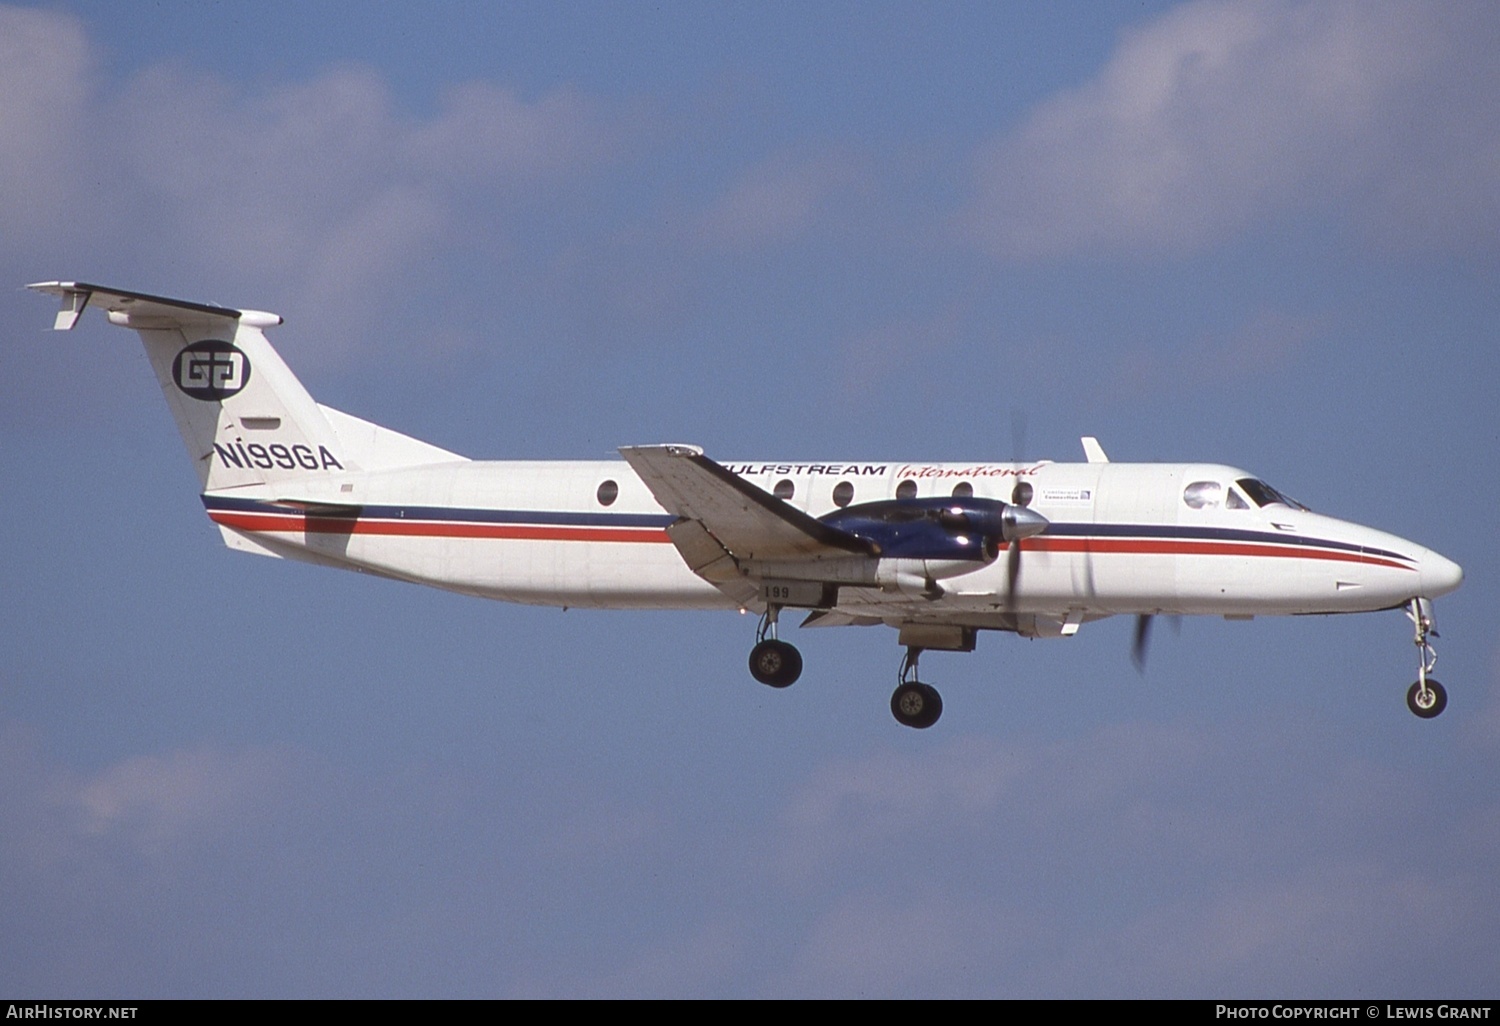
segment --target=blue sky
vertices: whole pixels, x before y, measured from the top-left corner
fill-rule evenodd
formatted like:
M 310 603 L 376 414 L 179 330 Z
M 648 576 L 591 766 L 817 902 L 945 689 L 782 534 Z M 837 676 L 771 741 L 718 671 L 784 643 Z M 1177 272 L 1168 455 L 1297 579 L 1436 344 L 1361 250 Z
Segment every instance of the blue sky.
M 1269 3 L 952 5 L 452 4 L 57 4 L 0 8 L 0 263 L 14 287 L 0 292 L 0 764 L 0 992 L 47 996 L 1492 996 L 1500 970 L 1500 650 L 1495 609 L 1500 288 L 1500 16 L 1489 4 Z M 1065 642 L 983 636 L 977 653 L 924 659 L 947 710 L 930 732 L 900 730 L 886 708 L 901 652 L 885 629 L 805 632 L 806 674 L 784 694 L 754 684 L 744 666 L 755 625 L 735 615 L 539 611 L 229 553 L 203 516 L 176 434 L 134 337 L 91 318 L 70 335 L 50 335 L 51 306 L 18 286 L 59 277 L 280 312 L 273 340 L 320 400 L 476 458 L 601 458 L 622 444 L 689 440 L 726 459 L 1010 459 L 1019 411 L 1027 456 L 1079 459 L 1078 435 L 1097 434 L 1115 460 L 1214 460 L 1245 466 L 1318 509 L 1416 539 L 1465 565 L 1467 584 L 1437 605 L 1448 712 L 1422 723 L 1404 709 L 1416 659 L 1402 615 L 1188 622 L 1157 633 L 1144 677 L 1129 666 L 1130 623 L 1104 620 Z

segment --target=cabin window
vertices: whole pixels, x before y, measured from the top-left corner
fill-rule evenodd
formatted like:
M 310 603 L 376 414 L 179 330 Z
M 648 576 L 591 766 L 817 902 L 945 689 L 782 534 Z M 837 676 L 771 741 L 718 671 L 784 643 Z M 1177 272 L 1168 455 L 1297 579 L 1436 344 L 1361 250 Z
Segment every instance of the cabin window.
M 1217 508 L 1221 507 L 1223 487 L 1219 482 L 1211 481 L 1200 481 L 1189 484 L 1185 489 L 1183 495 L 1183 500 L 1187 506 L 1194 509 Z
M 612 505 L 617 499 L 619 492 L 618 484 L 613 480 L 605 480 L 598 486 L 596 497 L 599 504 L 606 507 Z
M 851 482 L 845 481 L 841 481 L 834 487 L 832 495 L 833 501 L 840 508 L 848 506 L 852 500 L 854 495 L 854 488 Z
M 1034 490 L 1033 486 L 1030 482 L 1020 481 L 1014 487 L 1011 500 L 1013 504 L 1025 507 L 1029 505 L 1033 498 L 1034 494 Z
M 974 490 L 971 483 L 964 481 L 955 485 L 952 491 L 952 495 L 957 498 L 969 498 L 973 496 Z
M 917 486 L 915 480 L 907 479 L 899 483 L 896 492 L 897 499 L 911 499 L 916 497 L 917 493 Z
M 778 498 L 784 501 L 790 500 L 795 493 L 795 484 L 789 479 L 783 479 L 774 486 L 773 494 Z

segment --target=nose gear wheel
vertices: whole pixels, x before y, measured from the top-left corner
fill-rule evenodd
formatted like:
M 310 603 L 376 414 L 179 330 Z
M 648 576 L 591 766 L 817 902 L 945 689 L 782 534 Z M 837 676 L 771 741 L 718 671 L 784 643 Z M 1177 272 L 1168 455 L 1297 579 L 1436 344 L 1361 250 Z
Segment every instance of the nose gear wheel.
M 1437 717 L 1446 708 L 1447 696 L 1445 688 L 1436 679 L 1427 679 L 1425 683 L 1425 689 L 1422 681 L 1415 683 L 1409 688 L 1406 698 L 1410 711 L 1419 717 L 1426 719 Z

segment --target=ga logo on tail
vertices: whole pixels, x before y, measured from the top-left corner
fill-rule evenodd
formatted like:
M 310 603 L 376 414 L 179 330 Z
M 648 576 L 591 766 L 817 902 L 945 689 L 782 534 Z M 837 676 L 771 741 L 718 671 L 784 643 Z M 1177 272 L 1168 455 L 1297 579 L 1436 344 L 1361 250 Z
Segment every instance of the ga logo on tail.
M 251 369 L 250 362 L 244 353 L 230 342 L 218 340 L 203 340 L 191 344 L 178 353 L 173 364 L 173 380 L 183 393 L 195 399 L 206 401 L 220 401 L 241 391 L 249 381 Z

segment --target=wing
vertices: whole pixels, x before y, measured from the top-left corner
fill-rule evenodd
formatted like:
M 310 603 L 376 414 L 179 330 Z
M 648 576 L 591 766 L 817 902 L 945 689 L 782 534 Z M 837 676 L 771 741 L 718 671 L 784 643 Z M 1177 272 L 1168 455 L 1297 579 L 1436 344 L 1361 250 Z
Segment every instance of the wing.
M 622 447 L 621 453 L 667 511 L 683 519 L 698 522 L 733 556 L 742 561 L 799 560 L 879 555 L 873 543 L 823 523 L 752 484 L 707 457 L 696 447 L 677 445 Z
M 623 447 L 619 450 L 664 509 L 680 518 L 667 532 L 691 569 L 743 605 L 754 605 L 759 594 L 759 564 L 860 559 L 879 555 L 875 544 L 823 523 L 752 484 L 702 454 L 701 448 L 682 445 Z

